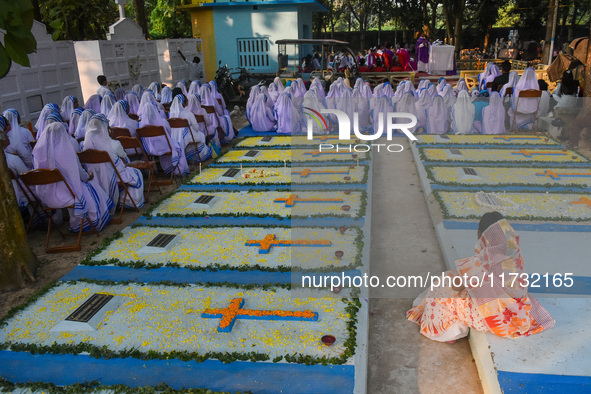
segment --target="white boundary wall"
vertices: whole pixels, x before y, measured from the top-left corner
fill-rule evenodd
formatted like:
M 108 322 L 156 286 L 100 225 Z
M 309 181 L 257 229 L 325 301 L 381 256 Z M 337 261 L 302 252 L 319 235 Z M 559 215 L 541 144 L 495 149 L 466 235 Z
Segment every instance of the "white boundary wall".
M 34 20 L 32 31 L 37 41 L 37 52 L 29 55 L 31 67 L 24 67 L 13 62 L 10 72 L 4 78 L 0 79 L 0 105 L 3 111 L 8 108 L 14 108 L 20 112 L 22 122 L 28 121 L 35 122 L 38 117 L 43 106 L 48 103 L 54 103 L 61 105 L 63 98 L 68 95 L 74 95 L 81 101 L 80 81 L 78 75 L 74 45 L 71 41 L 53 41 L 51 35 L 47 34 L 45 25 Z
M 185 63 L 177 52 L 179 47 L 186 58 L 191 61 L 196 55 L 203 61 L 202 43 L 201 39 L 181 38 L 179 39 L 172 39 L 156 40 L 161 83 L 173 88 L 179 80 L 189 80 L 189 66 Z M 202 83 L 205 82 L 205 78 L 203 78 Z

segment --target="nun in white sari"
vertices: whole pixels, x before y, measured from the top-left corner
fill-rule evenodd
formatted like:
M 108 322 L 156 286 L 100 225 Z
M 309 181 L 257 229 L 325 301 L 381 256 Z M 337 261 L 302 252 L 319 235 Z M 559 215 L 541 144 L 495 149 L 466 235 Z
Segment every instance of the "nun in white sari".
M 314 114 L 314 111 L 318 113 L 322 113 L 322 110 L 326 109 L 323 99 L 318 97 L 315 91 L 316 88 L 311 89 L 304 96 L 302 108 L 303 111 L 306 111 L 311 114 Z M 317 122 L 313 120 L 310 116 L 304 117 L 304 122 L 310 123 L 311 118 L 312 131 L 314 135 L 320 135 L 328 133 L 327 129 L 323 127 Z M 307 132 L 307 123 L 304 128 Z M 325 117 L 326 120 L 331 118 Z
M 393 112 L 390 98 L 383 96 L 381 97 L 374 98 L 374 106 L 371 112 L 372 123 L 371 134 L 375 134 L 380 130 L 384 133 L 387 127 L 387 114 Z
M 28 149 L 22 144 L 22 140 L 19 134 L 18 125 L 17 122 L 16 127 L 12 127 L 11 123 L 4 117 L 0 117 L 0 124 L 1 128 L 0 132 L 7 132 L 5 138 L 7 137 L 9 141 L 9 145 L 4 148 L 5 152 L 13 155 L 18 156 L 28 169 L 31 169 L 33 165 L 33 160 L 30 148 Z M 3 142 L 0 142 L 1 146 Z
M 43 108 L 35 125 L 35 129 L 37 130 L 36 138 L 39 139 L 41 136 L 45 127 L 45 122 L 48 116 L 54 113 L 60 114 L 60 111 L 57 105 L 53 103 L 47 103 Z
M 485 67 L 484 72 L 478 75 L 478 79 L 479 85 L 478 84 L 479 91 L 486 89 L 486 82 L 492 82 L 497 76 L 501 74 L 501 72 L 494 62 L 488 62 Z
M 370 131 L 372 127 L 371 122 L 371 118 L 369 100 L 368 98 L 362 96 L 360 88 L 353 89 L 352 98 L 355 110 L 358 115 L 358 124 L 360 132 L 366 132 Z
M 253 85 L 250 90 L 248 99 L 246 104 L 245 115 L 248 121 L 252 123 L 250 119 L 251 119 L 251 110 L 256 100 L 256 98 L 260 93 L 260 86 L 258 85 Z
M 312 81 L 310 85 L 310 90 L 314 88 L 316 88 L 316 93 L 318 97 L 323 98 L 327 95 L 325 91 L 324 86 L 319 78 L 315 77 Z M 363 81 L 359 78 L 358 77 L 358 82 L 359 80 Z
M 276 85 L 273 83 L 271 83 L 268 88 L 267 93 L 273 104 L 277 101 L 277 97 L 278 98 L 280 93 L 279 92 Z
M 517 71 L 511 71 L 509 74 L 509 78 L 507 83 L 503 85 L 503 86 L 500 91 L 500 97 L 505 99 L 503 100 L 507 102 L 510 100 L 508 97 L 504 97 L 507 95 L 507 89 L 512 88 L 516 85 L 519 80 L 520 77 Z
M 188 90 L 188 95 L 199 94 L 199 90 L 201 86 L 201 85 L 200 81 L 196 80 L 195 80 L 191 82 L 191 83 Z
M 429 84 L 428 86 L 422 89 L 419 93 L 419 98 L 416 102 L 417 118 L 419 125 L 426 128 L 427 118 L 427 110 L 432 104 L 433 98 L 436 92 L 436 88 L 434 84 Z
M 154 81 L 149 85 L 148 90 L 151 90 L 157 102 L 161 100 L 160 90 L 160 86 L 158 82 Z
M 68 130 L 70 135 L 74 135 L 74 133 L 76 129 L 81 116 L 84 110 L 82 107 L 77 107 L 77 108 L 73 110 L 71 120 L 70 118 L 69 126 Z
M 171 128 L 171 136 L 176 139 L 185 152 L 188 159 L 192 159 L 195 153 L 193 148 L 187 153 L 187 147 L 194 139 L 198 146 L 199 158 L 203 161 L 211 157 L 212 151 L 210 147 L 206 143 L 206 135 L 201 131 L 194 115 L 191 111 L 184 107 L 185 97 L 179 94 L 173 99 L 169 114 L 171 118 L 177 118 L 186 119 L 189 124 L 189 128 Z
M 465 79 L 460 79 L 457 84 L 455 88 L 456 94 L 460 92 L 460 91 L 464 91 L 468 92 L 468 89 Z
M 162 126 L 167 134 L 170 147 L 169 146 L 164 136 L 141 139 L 142 144 L 147 154 L 160 157 L 160 163 L 163 170 L 166 174 L 170 174 L 175 168 L 175 174 L 181 175 L 185 175 L 190 172 L 187 161 L 182 149 L 177 140 L 172 137 L 170 127 L 167 121 L 162 118 L 159 114 L 157 107 L 154 102 L 145 106 L 143 110 L 143 115 L 140 124 L 140 128 L 149 125 L 158 126 Z M 172 154 L 164 154 L 170 151 L 171 146 L 172 150 Z
M 287 134 L 298 133 L 304 130 L 306 131 L 303 119 L 303 114 L 301 108 L 293 105 L 291 96 L 289 92 L 284 91 L 279 97 L 274 107 L 274 113 L 277 120 L 277 134 Z
M 188 104 L 186 108 L 189 111 L 194 115 L 202 115 L 205 123 L 201 122 L 197 123 L 199 128 L 199 131 L 205 135 L 210 137 L 215 144 L 215 149 L 217 149 L 220 145 L 216 129 L 207 113 L 201 106 L 200 97 L 196 94 L 190 94 L 188 100 Z M 215 151 L 219 156 L 219 152 Z
M 84 105 L 84 109 L 89 109 L 93 110 L 96 114 L 101 112 L 101 106 L 102 96 L 101 96 L 97 94 L 90 96 L 88 100 Z
M 67 123 L 71 120 L 73 111 L 78 106 L 78 102 L 75 96 L 71 95 L 64 97 L 62 104 L 60 112 L 61 112 L 62 119 Z
M 506 132 L 505 127 L 505 116 L 506 114 L 501 97 L 498 92 L 493 92 L 489 99 L 489 103 L 482 111 L 482 134 L 503 134 Z
M 275 131 L 277 127 L 276 120 L 272 109 L 268 106 L 267 102 L 270 101 L 266 94 L 262 93 L 257 96 L 253 105 L 251 108 L 251 121 L 252 127 L 255 132 Z
M 84 142 L 84 150 L 92 149 L 107 152 L 121 176 L 123 182 L 127 184 L 130 196 L 139 208 L 144 205 L 144 189 L 143 176 L 140 170 L 125 165 L 129 160 L 119 141 L 114 140 L 109 137 L 107 120 L 101 113 L 92 117 L 89 123 Z M 121 203 L 122 191 L 117 184 L 118 180 L 116 173 L 110 164 L 104 163 L 99 164 L 86 164 L 86 168 L 94 173 L 95 178 L 103 189 L 108 192 L 110 198 L 114 203 L 118 202 Z M 133 203 L 127 198 L 125 203 L 125 207 L 130 208 L 134 208 Z
M 74 133 L 74 138 L 78 139 L 76 140 L 84 139 L 86 131 L 87 125 L 91 118 L 95 115 L 94 111 L 90 109 L 85 109 L 87 110 L 84 110 L 78 122 L 78 124 Z
M 511 98 L 511 106 L 508 112 L 510 120 L 510 125 L 513 125 L 514 119 L 515 118 L 515 129 L 531 129 L 538 110 L 539 100 L 538 98 L 519 98 L 520 92 L 526 90 L 539 90 L 539 86 L 536 73 L 533 68 L 527 68 L 513 89 L 513 94 Z M 515 111 L 520 112 L 515 117 L 515 115 Z
M 396 112 L 399 112 L 413 114 L 418 120 L 418 111 L 417 111 L 415 98 L 413 93 L 407 91 L 403 96 L 396 106 Z M 407 129 L 414 134 L 422 127 L 417 120 L 417 124 L 412 128 Z M 400 123 L 408 123 L 408 118 L 404 118 L 400 119 Z
M 63 183 L 35 186 L 35 193 L 45 205 L 58 208 L 75 204 L 74 208 L 68 208 L 70 215 L 70 231 L 75 232 L 79 231 L 82 218 L 89 218 L 98 231 L 102 230 L 109 222 L 111 217 L 109 212 L 114 206 L 112 201 L 96 180 L 83 169 L 69 139 L 70 137 L 64 124 L 60 122 L 54 122 L 46 127 L 45 131 L 33 149 L 34 167 L 38 169 L 59 169 L 74 194 L 74 199 Z M 85 219 L 83 226 L 83 231 L 93 230 Z
M 162 88 L 160 99 L 161 104 L 169 104 L 171 103 L 173 99 L 172 94 L 172 90 L 167 86 L 166 86 Z
M 137 114 L 137 113 L 139 109 L 139 98 L 135 92 L 131 92 L 126 95 L 126 101 L 128 102 L 129 106 L 129 110 L 128 112 L 132 114 Z
M 471 101 L 470 97 L 466 91 L 460 91 L 458 95 L 456 103 L 452 107 L 451 115 L 452 121 L 451 127 L 454 134 L 469 134 L 473 132 L 473 124 L 475 113 L 475 108 Z
M 449 128 L 449 109 L 445 106 L 444 99 L 438 95 L 434 97 L 434 98 L 429 108 L 427 108 L 427 120 L 425 129 L 427 134 L 443 134 L 447 132 Z
M 138 122 L 130 118 L 129 117 L 125 108 L 125 105 L 123 101 L 118 101 L 112 108 L 108 116 L 109 126 L 113 127 L 124 128 L 128 130 L 133 137 L 137 137 L 136 129 L 138 128 Z
M 21 144 L 26 151 L 30 153 L 32 149 L 30 142 L 34 141 L 35 139 L 29 129 L 25 128 L 19 125 L 20 116 L 17 110 L 12 108 L 8 108 L 2 114 L 7 120 L 11 126 L 11 132 L 18 136 L 19 143 Z
M 108 115 L 112 107 L 115 103 L 116 102 L 112 96 L 108 94 L 106 94 L 103 98 L 101 102 L 100 109 L 100 113 L 104 114 L 106 116 Z
M 230 116 L 224 113 L 222 106 L 214 97 L 212 93 L 211 85 L 207 84 L 203 84 L 200 89 L 200 94 L 201 102 L 202 106 L 213 106 L 217 114 L 217 122 L 224 132 L 223 142 L 228 143 L 235 137 L 234 131 Z
M 443 97 L 445 106 L 449 109 L 455 104 L 456 100 L 456 96 L 451 85 L 452 84 L 447 84 L 444 88 L 441 96 Z
M 162 119 L 166 120 L 166 115 L 163 105 L 157 102 L 151 90 L 145 90 L 142 96 L 137 114 L 141 120 L 144 115 L 144 111 L 146 107 L 151 103 L 156 106 L 159 115 Z

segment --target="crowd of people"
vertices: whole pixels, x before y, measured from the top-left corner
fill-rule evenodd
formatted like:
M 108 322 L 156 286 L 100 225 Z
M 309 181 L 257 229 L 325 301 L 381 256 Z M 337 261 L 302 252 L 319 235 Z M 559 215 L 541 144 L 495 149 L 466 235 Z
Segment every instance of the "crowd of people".
M 420 80 L 417 87 L 409 80 L 402 81 L 395 87 L 386 81 L 372 88 L 369 83 L 358 77 L 352 87 L 348 79 L 338 78 L 326 91 L 324 81 L 314 78 L 309 86 L 301 79 L 289 81 L 286 87 L 278 77 L 269 86 L 252 86 L 246 108 L 246 116 L 255 131 L 276 131 L 280 133 L 298 133 L 307 131 L 307 124 L 304 118 L 305 109 L 310 108 L 318 112 L 324 109 L 338 109 L 348 114 L 351 120 L 356 112 L 360 129 L 370 133 L 379 123 L 387 112 L 405 112 L 415 115 L 418 122 L 411 132 L 433 134 L 502 134 L 510 130 L 532 129 L 538 117 L 547 116 L 552 109 L 569 105 L 569 100 L 575 96 L 570 83 L 563 81 L 551 96 L 546 82 L 538 79 L 534 69 L 528 68 L 520 75 L 503 65 L 504 73 L 493 63 L 489 63 L 478 79 L 478 85 L 470 91 L 464 79 L 453 85 L 441 77 L 436 85 L 427 79 Z M 336 130 L 338 124 L 333 117 L 329 116 L 328 130 L 323 130 L 314 124 L 314 133 L 325 133 Z M 519 98 L 520 92 L 526 90 L 540 90 L 540 97 Z
M 132 208 L 139 208 L 144 205 L 144 175 L 139 169 L 126 165 L 130 161 L 129 156 L 140 153 L 133 149 L 124 149 L 119 139 L 110 132 L 112 128 L 126 129 L 125 136 L 139 139 L 146 154 L 158 158 L 163 172 L 172 176 L 189 174 L 188 161 L 197 156 L 200 161 L 210 158 L 213 151 L 219 153 L 222 144 L 230 142 L 236 135 L 223 98 L 214 81 L 202 84 L 195 80 L 189 85 L 184 81 L 179 81 L 174 89 L 154 82 L 146 89 L 137 83 L 129 92 L 120 88 L 111 93 L 105 76 L 98 76 L 99 89 L 81 106 L 75 96 L 66 96 L 60 106 L 52 102 L 44 106 L 34 128 L 30 130 L 21 126 L 19 111 L 12 108 L 5 110 L 0 118 L 0 127 L 7 163 L 14 176 L 13 183 L 19 206 L 24 215 L 30 215 L 42 223 L 44 214 L 34 210 L 30 202 L 38 200 L 46 207 L 58 208 L 52 213 L 52 222 L 58 224 L 63 221 L 61 208 L 69 207 L 70 230 L 77 233 L 83 225 L 83 231 L 103 229 L 109 222 L 117 204 Z M 35 169 L 58 169 L 67 183 L 40 185 L 28 189 L 19 179 L 19 175 Z M 91 149 L 107 152 L 113 164 L 82 164 L 77 153 Z M 161 126 L 165 134 L 155 137 L 141 137 L 137 130 L 145 126 Z M 178 118 L 188 121 L 188 127 L 170 127 L 168 120 Z M 126 184 L 125 198 L 121 186 L 121 180 Z

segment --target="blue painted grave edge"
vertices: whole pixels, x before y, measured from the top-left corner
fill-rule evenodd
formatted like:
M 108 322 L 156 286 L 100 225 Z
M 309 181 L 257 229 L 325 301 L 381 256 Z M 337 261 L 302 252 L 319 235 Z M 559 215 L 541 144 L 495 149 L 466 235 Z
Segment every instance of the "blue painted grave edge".
M 345 392 L 352 392 L 355 382 L 355 365 L 309 365 L 289 363 L 253 362 L 236 361 L 228 364 L 217 360 L 208 360 L 198 363 L 194 361 L 182 361 L 177 359 L 155 360 L 143 360 L 130 357 L 105 359 L 82 355 L 38 354 L 1 350 L 0 355 L 0 376 L 12 382 L 19 383 L 39 381 L 48 382 L 61 386 L 96 381 L 104 385 L 124 384 L 131 387 L 152 386 L 164 383 L 175 389 L 188 388 L 206 388 L 219 391 L 239 391 L 254 390 L 258 393 Z
M 499 384 L 504 393 L 543 393 L 547 392 L 568 394 L 577 392 L 581 393 L 591 391 L 591 376 L 560 375 L 542 374 L 522 373 L 499 370 L 498 375 Z

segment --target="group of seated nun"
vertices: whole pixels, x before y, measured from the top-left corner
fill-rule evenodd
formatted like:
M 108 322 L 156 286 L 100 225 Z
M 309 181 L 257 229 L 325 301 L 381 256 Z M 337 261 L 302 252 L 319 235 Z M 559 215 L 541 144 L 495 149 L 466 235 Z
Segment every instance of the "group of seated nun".
M 417 119 L 417 125 L 408 130 L 414 133 L 439 134 L 449 133 L 458 134 L 504 134 L 510 129 L 531 129 L 538 117 L 548 115 L 550 95 L 546 90 L 541 92 L 541 98 L 518 98 L 521 91 L 530 89 L 541 90 L 534 70 L 528 67 L 521 76 L 516 72 L 510 74 L 508 83 L 498 92 L 474 89 L 470 93 L 464 79 L 459 80 L 455 87 L 442 77 L 436 84 L 427 79 L 420 80 L 417 88 L 410 80 L 401 81 L 394 90 L 389 82 L 380 83 L 372 89 L 369 83 L 358 77 L 353 87 L 347 79 L 339 78 L 331 84 L 327 94 L 323 82 L 317 78 L 312 81 L 308 90 L 302 79 L 291 81 L 285 87 L 278 76 L 268 87 L 257 85 L 251 88 L 246 107 L 246 116 L 253 130 L 258 132 L 273 131 L 280 133 L 304 133 L 311 127 L 315 135 L 337 130 L 338 120 L 334 115 L 324 115 L 328 128 L 318 124 L 304 114 L 321 113 L 323 109 L 336 109 L 345 112 L 352 121 L 356 113 L 359 130 L 372 133 L 379 129 L 380 122 L 386 122 L 386 112 L 401 112 L 413 114 Z M 484 83 L 495 75 L 491 65 L 488 76 L 483 77 Z M 513 92 L 508 91 L 509 86 Z
M 63 99 L 61 106 L 50 102 L 44 106 L 32 130 L 20 126 L 21 120 L 17 110 L 8 108 L 0 119 L 0 132 L 7 137 L 4 141 L 4 149 L 9 167 L 16 176 L 34 169 L 59 169 L 76 197 L 74 202 L 63 184 L 36 186 L 34 192 L 39 200 L 47 206 L 64 207 L 74 204 L 74 208 L 69 208 L 70 231 L 79 231 L 81 219 L 88 217 L 99 232 L 109 222 L 117 204 L 123 201 L 123 189 L 117 186 L 118 178 L 111 164 L 81 164 L 77 153 L 89 149 L 107 152 L 128 190 L 130 197 L 125 199 L 125 208 L 142 207 L 144 203 L 144 176 L 141 171 L 125 165 L 129 162 L 128 155 L 135 151 L 126 152 L 119 141 L 110 137 L 109 128 L 115 127 L 127 129 L 131 137 L 138 137 L 137 129 L 146 126 L 162 126 L 167 136 L 140 139 L 147 154 L 158 157 L 164 174 L 187 175 L 189 171 L 188 161 L 197 154 L 200 161 L 211 158 L 213 149 L 218 153 L 222 143 L 229 143 L 236 135 L 223 99 L 214 82 L 202 85 L 197 81 L 193 81 L 188 88 L 185 82 L 179 82 L 173 90 L 154 81 L 147 90 L 137 83 L 128 93 L 121 87 L 113 93 L 104 88 L 90 97 L 84 105 L 80 106 L 77 97 L 68 96 Z M 32 214 L 29 202 L 34 196 L 27 196 L 14 181 L 13 185 L 23 214 Z M 168 122 L 169 118 L 179 118 L 187 120 L 189 127 L 171 128 Z M 60 209 L 52 215 L 54 223 L 60 223 L 64 220 Z M 84 222 L 84 232 L 91 229 L 88 223 Z M 198 122 L 196 115 L 203 120 Z

